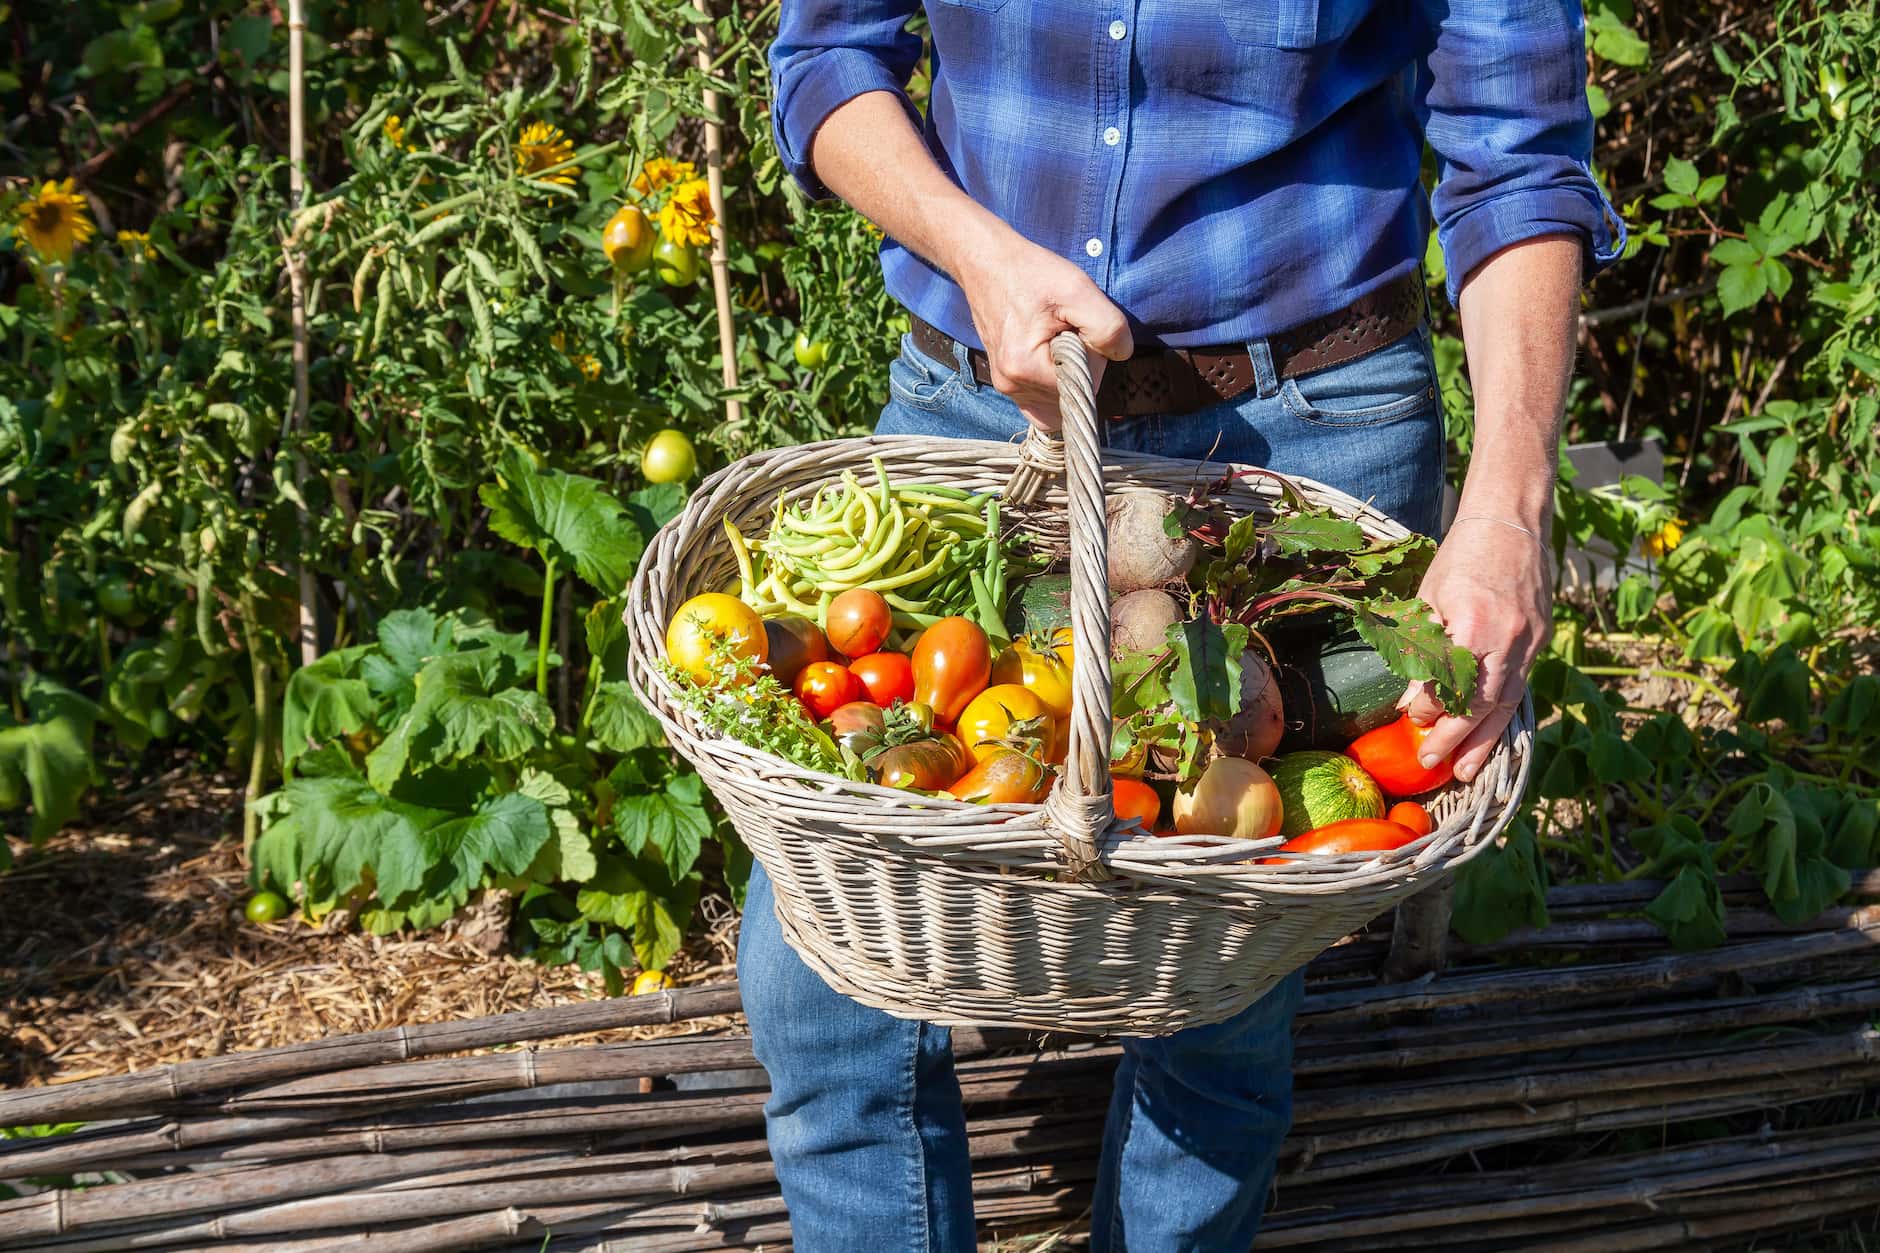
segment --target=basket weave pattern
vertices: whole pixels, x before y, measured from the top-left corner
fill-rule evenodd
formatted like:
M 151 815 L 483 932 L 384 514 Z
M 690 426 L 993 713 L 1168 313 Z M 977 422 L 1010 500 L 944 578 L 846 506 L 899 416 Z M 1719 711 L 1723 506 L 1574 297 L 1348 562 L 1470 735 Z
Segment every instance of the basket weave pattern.
M 867 1005 L 927 1021 L 1143 1035 L 1225 1020 L 1301 964 L 1481 850 L 1510 820 L 1525 783 L 1533 721 L 1524 706 L 1475 780 L 1423 798 L 1438 826 L 1431 834 L 1390 853 L 1305 858 L 1268 866 L 1247 861 L 1281 843 L 1200 836 L 1164 838 L 1114 828 L 1108 764 L 1110 696 L 1104 490 L 1141 486 L 1177 494 L 1218 481 L 1234 466 L 1101 451 L 1082 345 L 1066 335 L 1054 346 L 1066 419 L 1063 446 L 1034 435 L 1018 446 L 895 436 L 833 441 L 755 454 L 713 475 L 651 543 L 634 580 L 627 611 L 630 681 L 677 751 L 695 766 L 771 879 L 784 937 L 829 985 Z M 806 497 L 847 468 L 864 475 L 879 456 L 894 481 L 1003 492 L 1002 518 L 1070 553 L 1075 651 L 1070 747 L 1062 779 L 1045 806 L 981 806 L 913 794 L 807 770 L 697 725 L 658 669 L 667 620 L 685 599 L 735 582 L 735 565 L 720 519 L 761 531 L 778 493 Z M 1308 480 L 1294 480 L 1310 501 L 1356 520 L 1372 538 L 1401 539 L 1403 527 L 1351 497 Z M 1224 496 L 1234 513 L 1272 516 L 1285 502 L 1266 479 L 1236 479 Z

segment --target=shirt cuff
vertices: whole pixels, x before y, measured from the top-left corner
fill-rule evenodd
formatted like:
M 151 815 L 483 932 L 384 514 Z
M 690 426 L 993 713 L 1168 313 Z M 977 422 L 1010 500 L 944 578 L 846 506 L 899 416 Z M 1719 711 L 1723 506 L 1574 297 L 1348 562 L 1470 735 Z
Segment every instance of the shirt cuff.
M 1623 254 L 1628 237 L 1625 224 L 1590 177 L 1586 188 L 1556 187 L 1512 191 L 1475 205 L 1438 232 L 1445 259 L 1447 293 L 1452 306 L 1458 306 L 1460 287 L 1473 270 L 1500 250 L 1518 242 L 1547 235 L 1571 235 L 1580 238 L 1585 255 L 1583 282 L 1606 268 Z
M 832 194 L 816 175 L 811 158 L 815 135 L 829 115 L 848 101 L 873 91 L 886 91 L 896 95 L 918 132 L 924 123 L 891 69 L 876 56 L 864 50 L 852 48 L 828 48 L 802 62 L 787 90 L 781 93 L 774 115 L 774 133 L 782 162 L 806 194 L 816 200 L 832 199 Z

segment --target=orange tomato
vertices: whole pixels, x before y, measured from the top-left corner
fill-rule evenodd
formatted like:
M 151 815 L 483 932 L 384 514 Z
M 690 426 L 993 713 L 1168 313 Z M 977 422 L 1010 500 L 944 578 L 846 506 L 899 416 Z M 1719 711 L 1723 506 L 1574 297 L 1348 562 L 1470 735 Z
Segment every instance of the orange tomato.
M 828 606 L 825 631 L 832 646 L 846 657 L 857 658 L 876 652 L 885 640 L 892 626 L 892 611 L 885 599 L 877 592 L 864 588 L 855 588 L 838 594 Z
M 958 616 L 941 619 L 922 633 L 911 656 L 915 681 L 915 701 L 932 707 L 937 723 L 950 728 L 971 701 L 988 686 L 992 661 L 989 643 L 983 630 L 971 620 Z
M 1146 830 L 1154 831 L 1161 812 L 1161 799 L 1153 787 L 1139 779 L 1113 778 L 1114 806 L 1117 818 L 1123 822 L 1138 820 Z
M 1346 752 L 1373 778 L 1388 797 L 1394 800 L 1419 795 L 1448 783 L 1453 776 L 1451 763 L 1446 759 L 1431 768 L 1422 766 L 1418 757 L 1430 728 L 1420 726 L 1404 713 L 1397 720 L 1367 733 L 1352 742 Z
M 1433 818 L 1423 806 L 1413 801 L 1402 801 L 1392 806 L 1386 816 L 1387 820 L 1399 823 L 1410 829 L 1420 836 L 1430 833 L 1434 828 Z
M 981 758 L 972 770 L 956 781 L 947 790 L 958 799 L 981 804 L 1040 803 L 1045 799 L 1054 781 L 1054 775 L 1045 765 L 1030 754 L 1002 747 Z

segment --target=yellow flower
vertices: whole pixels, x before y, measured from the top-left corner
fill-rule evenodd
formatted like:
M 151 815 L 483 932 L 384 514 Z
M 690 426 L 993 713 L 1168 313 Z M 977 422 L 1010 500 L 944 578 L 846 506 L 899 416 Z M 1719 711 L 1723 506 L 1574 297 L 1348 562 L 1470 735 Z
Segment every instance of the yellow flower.
M 695 177 L 696 171 L 694 164 L 688 161 L 675 161 L 662 157 L 653 157 L 646 161 L 641 171 L 632 182 L 633 189 L 643 195 L 649 195 L 669 184 L 685 182 Z
M 538 172 L 566 161 L 574 155 L 573 144 L 558 127 L 542 122 L 533 122 L 523 129 L 515 149 L 518 174 L 525 177 L 536 176 Z M 567 186 L 574 185 L 580 173 L 580 166 L 571 166 L 540 176 L 542 180 Z
M 389 115 L 383 123 L 383 135 L 394 148 L 409 152 L 417 150 L 415 145 L 407 141 L 407 133 L 404 119 L 399 115 Z
M 714 220 L 710 204 L 708 183 L 702 179 L 694 179 L 678 186 L 660 211 L 659 219 L 662 232 L 666 239 L 676 244 L 703 245 L 710 242 L 710 227 Z
M 602 371 L 601 365 L 597 359 L 591 355 L 578 353 L 570 355 L 569 359 L 581 373 L 584 377 L 591 381 L 597 380 L 600 376 Z
M 70 261 L 77 246 L 89 240 L 95 232 L 85 200 L 73 191 L 74 181 L 69 178 L 56 183 L 47 180 L 36 194 L 21 205 L 18 213 L 17 232 L 42 258 L 65 263 Z
M 1683 526 L 1677 520 L 1667 520 L 1658 531 L 1644 538 L 1642 542 L 1642 551 L 1649 557 L 1656 558 L 1661 557 L 1677 548 L 1681 542 L 1684 532 Z
M 154 260 L 157 256 L 150 244 L 148 233 L 128 230 L 119 230 L 116 236 L 116 241 L 133 260 Z

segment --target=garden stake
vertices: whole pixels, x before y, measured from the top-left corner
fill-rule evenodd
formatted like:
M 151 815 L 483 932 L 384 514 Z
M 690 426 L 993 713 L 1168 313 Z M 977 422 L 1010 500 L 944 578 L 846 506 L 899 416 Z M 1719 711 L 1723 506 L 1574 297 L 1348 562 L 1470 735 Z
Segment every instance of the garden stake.
M 305 183 L 304 74 L 304 0 L 288 0 L 289 91 L 289 213 L 298 216 L 303 206 Z M 284 242 L 290 290 L 292 339 L 293 399 L 287 425 L 289 435 L 305 429 L 309 406 L 309 355 L 304 264 L 295 227 Z M 298 588 L 298 638 L 301 666 L 311 666 L 320 657 L 315 616 L 316 587 L 305 553 L 296 561 Z M 308 537 L 310 522 L 304 496 L 309 473 L 304 453 L 297 446 L 294 453 L 295 509 L 303 541 Z
M 712 212 L 710 263 L 719 337 L 723 384 L 728 393 L 738 389 L 737 351 L 730 295 L 723 187 L 723 129 L 718 113 L 718 93 L 708 85 L 702 92 L 709 204 Z M 712 70 L 710 23 L 697 25 L 697 61 L 700 72 L 708 81 Z M 727 434 L 742 425 L 742 402 L 729 394 L 725 400 Z

